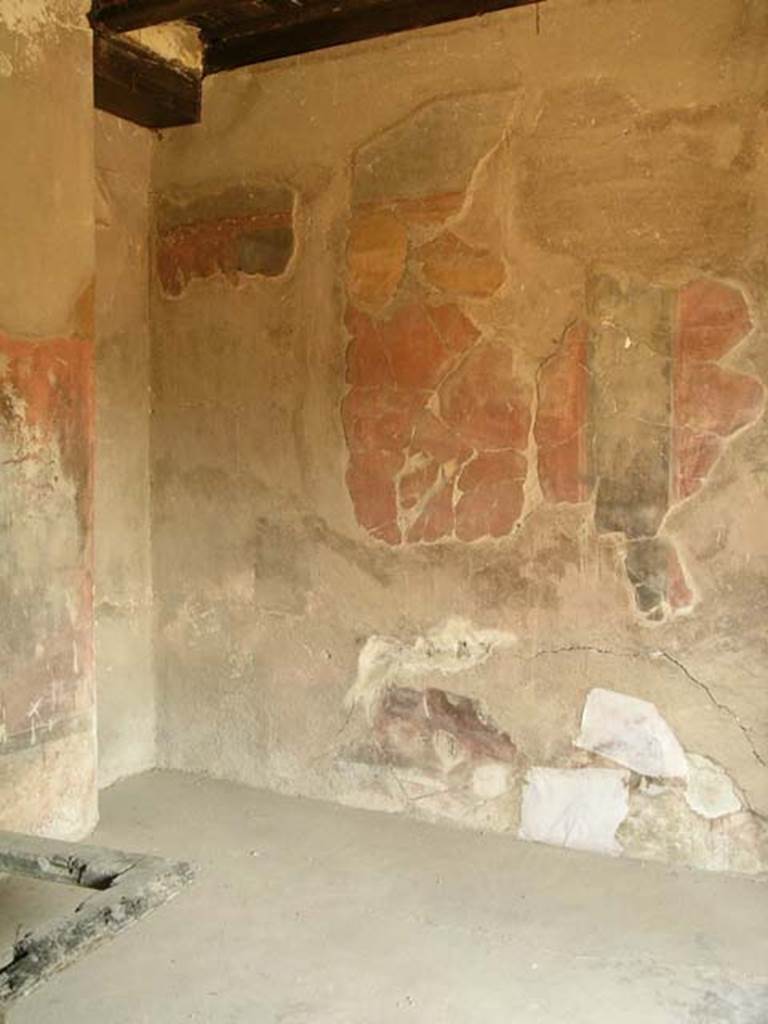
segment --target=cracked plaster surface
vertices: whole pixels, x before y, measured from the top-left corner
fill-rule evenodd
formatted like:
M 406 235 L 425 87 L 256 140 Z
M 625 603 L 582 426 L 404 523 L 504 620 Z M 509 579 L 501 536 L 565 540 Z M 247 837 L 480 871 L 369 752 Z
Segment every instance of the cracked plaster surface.
M 205 391 L 195 378 L 178 401 L 192 404 L 190 433 L 206 453 L 179 451 L 187 411 L 170 409 L 158 500 L 171 525 L 159 528 L 160 549 L 176 546 L 176 563 L 164 558 L 171 721 L 189 741 L 169 745 L 176 764 L 213 764 L 248 781 L 512 832 L 518 828 L 522 778 L 530 765 L 572 770 L 606 763 L 572 745 L 588 690 L 610 687 L 655 704 L 689 754 L 710 757 L 732 780 L 743 809 L 709 820 L 689 808 L 682 779 L 658 791 L 634 776 L 619 837 L 630 854 L 733 867 L 739 842 L 753 871 L 758 832 L 749 807 L 765 810 L 760 575 L 761 410 L 727 372 L 755 380 L 764 375 L 759 247 L 764 216 L 757 181 L 765 158 L 753 115 L 759 100 L 722 81 L 707 80 L 706 97 L 673 77 L 627 6 L 599 55 L 616 81 L 588 82 L 564 39 L 552 80 L 543 81 L 521 49 L 508 75 L 510 36 L 504 42 L 505 65 L 468 73 L 469 88 L 522 81 L 484 113 L 482 141 L 472 139 L 489 93 L 464 101 L 452 76 L 440 77 L 427 41 L 396 94 L 381 88 L 361 119 L 348 98 L 354 85 L 364 97 L 381 55 L 287 69 L 253 87 L 242 78 L 236 101 L 222 89 L 217 99 L 232 124 L 182 153 L 178 143 L 160 165 L 180 179 L 215 177 L 212 152 L 250 158 L 276 180 L 286 171 L 302 196 L 297 266 L 258 303 L 190 290 L 161 323 L 163 380 L 170 393 L 188 353 L 223 341 L 234 356 Z M 506 479 L 511 530 L 495 535 L 478 519 L 478 540 L 457 541 L 455 450 L 400 471 L 414 457 L 405 392 L 419 392 L 415 419 L 443 404 L 444 375 L 420 389 L 392 373 L 434 370 L 408 358 L 406 323 L 422 322 L 415 336 L 439 354 L 446 344 L 428 325 L 435 307 L 454 307 L 479 346 L 510 350 L 524 391 L 530 429 L 517 454 L 525 460 L 522 509 L 515 513 L 520 478 Z M 388 637 L 406 645 L 457 612 L 477 627 L 514 630 L 520 643 L 461 673 L 418 675 L 391 688 L 394 694 L 385 740 L 404 728 L 430 768 L 349 761 L 349 731 L 360 720 L 372 740 L 372 721 L 343 705 L 366 637 Z M 518 761 L 458 767 L 459 744 L 424 722 L 441 703 L 423 695 L 445 686 L 452 699 L 473 701 L 518 748 Z M 668 11 L 671 47 L 695 24 L 702 68 L 725 46 L 726 34 L 687 4 Z M 190 585 L 181 577 L 202 562 L 208 534 L 169 539 L 173 525 L 190 521 L 200 496 L 216 490 L 224 500 L 209 510 L 217 557 Z M 270 573 L 255 571 L 256 514 L 275 528 Z M 306 136 L 285 138 L 270 126 L 273 111 L 289 116 L 301 101 Z M 634 377 L 646 383 L 658 406 L 622 408 L 622 387 Z M 474 34 L 446 36 L 451 69 L 473 61 Z M 407 536 L 433 498 L 447 489 L 452 496 L 428 518 L 435 540 Z M 689 339 L 707 358 L 688 360 L 686 386 L 673 372 Z M 197 727 L 187 709 L 187 680 L 211 721 Z M 629 25 L 640 32 L 633 63 L 618 59 Z M 695 412 L 684 437 L 673 437 L 674 406 Z M 205 418 L 204 402 L 218 402 L 220 389 L 238 408 L 234 425 L 228 406 Z M 648 478 L 642 518 L 623 497 Z M 710 347 L 725 326 L 739 333 L 726 353 Z M 634 468 L 617 455 L 621 439 L 647 461 Z M 249 101 L 259 132 L 234 122 Z M 275 437 L 271 462 L 253 438 Z M 594 413 L 599 408 L 604 443 L 595 449 Z M 723 414 L 717 429 L 700 421 L 702 412 Z M 719 451 L 708 467 L 687 457 Z M 605 364 L 594 362 L 596 339 L 604 346 Z M 696 489 L 682 497 L 685 474 Z
M 479 148 L 463 172 L 463 203 L 445 205 L 441 197 L 456 194 L 456 175 L 440 185 L 440 168 L 405 163 L 391 181 L 379 171 L 391 145 L 412 146 L 428 113 L 438 124 L 444 108 L 438 103 L 376 138 L 356 161 L 352 178 L 379 167 L 365 193 L 365 209 L 353 208 L 347 251 L 347 391 L 341 411 L 350 459 L 346 479 L 359 523 L 375 538 L 392 545 L 503 538 L 513 533 L 535 504 L 593 504 L 596 534 L 616 534 L 624 540 L 624 565 L 639 615 L 651 623 L 690 613 L 697 596 L 672 539 L 662 532 L 669 510 L 699 490 L 728 439 L 755 421 L 763 406 L 763 389 L 756 379 L 719 366 L 719 360 L 749 335 L 753 322 L 739 288 L 702 277 L 677 290 L 605 273 L 586 279 L 583 317 L 565 326 L 558 346 L 532 366 L 518 350 L 517 339 L 484 328 L 514 285 L 499 251 L 463 240 L 459 232 L 472 224 L 471 204 L 493 148 L 487 133 L 475 141 Z M 489 308 L 483 311 L 465 301 L 471 295 Z

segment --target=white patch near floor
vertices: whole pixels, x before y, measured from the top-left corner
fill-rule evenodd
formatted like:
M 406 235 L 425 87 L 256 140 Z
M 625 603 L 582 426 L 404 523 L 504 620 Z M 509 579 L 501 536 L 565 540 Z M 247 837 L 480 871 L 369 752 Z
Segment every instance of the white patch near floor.
M 12 1024 L 402 1024 L 757 1024 L 767 1020 L 768 887 L 757 881 L 581 853 L 462 830 L 266 792 L 186 774 L 154 772 L 119 783 L 102 794 L 101 819 L 94 843 L 194 860 L 200 869 L 195 882 L 172 902 L 59 975 L 12 1010 Z M 31 899 L 5 901 L 0 881 L 0 917 L 12 918 L 13 928 L 33 924 Z M 57 907 L 37 907 L 43 916 Z
M 616 838 L 616 831 L 628 812 L 628 792 L 629 772 L 599 768 L 565 769 L 537 767 L 528 770 L 523 796 L 519 837 L 565 847 L 615 854 L 621 853 L 621 847 Z

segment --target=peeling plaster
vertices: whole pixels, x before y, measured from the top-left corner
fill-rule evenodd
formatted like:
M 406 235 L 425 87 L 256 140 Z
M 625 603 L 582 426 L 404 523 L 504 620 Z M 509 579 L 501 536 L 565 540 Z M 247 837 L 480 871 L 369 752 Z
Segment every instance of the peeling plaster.
M 491 629 L 477 629 L 464 619 L 451 617 L 442 625 L 408 643 L 394 637 L 375 635 L 369 637 L 359 655 L 357 676 L 345 699 L 346 708 L 361 706 L 371 719 L 386 687 L 417 679 L 435 671 L 446 676 L 463 672 L 487 661 L 496 650 L 512 647 L 517 641 L 513 633 Z
M 597 19 L 584 43 L 607 77 L 595 84 L 571 44 L 582 29 L 583 11 L 565 12 L 567 31 L 549 35 L 550 75 L 527 49 L 487 28 L 488 51 L 473 26 L 452 31 L 438 59 L 429 33 L 413 42 L 422 57 L 394 88 L 370 88 L 386 78 L 386 59 L 375 45 L 354 59 L 339 55 L 209 82 L 218 118 L 184 143 L 164 139 L 157 164 L 158 191 L 188 185 L 215 196 L 222 173 L 285 180 L 301 195 L 297 261 L 276 287 L 190 289 L 173 308 L 162 303 L 157 336 L 160 400 L 155 438 L 173 481 L 154 488 L 161 562 L 161 670 L 168 693 L 165 732 L 169 764 L 225 773 L 247 781 L 482 826 L 481 804 L 500 831 L 516 831 L 524 770 L 605 770 L 624 746 L 636 770 L 657 771 L 672 748 L 675 774 L 663 780 L 621 771 L 630 816 L 599 834 L 601 844 L 631 856 L 750 871 L 765 860 L 757 812 L 765 812 L 761 671 L 765 601 L 756 558 L 763 553 L 761 346 L 764 264 L 757 257 L 768 207 L 756 183 L 765 155 L 753 141 L 762 98 L 747 81 L 761 65 L 762 33 L 737 79 L 705 77 L 714 55 L 736 58 L 724 26 L 737 16 L 738 0 L 701 19 L 694 0 L 681 0 L 659 39 L 630 3 L 614 22 Z M 423 411 L 442 419 L 444 333 L 428 329 L 435 308 L 450 307 L 470 325 L 457 364 L 493 344 L 515 352 L 508 379 L 523 381 L 528 419 L 514 439 L 521 473 L 497 475 L 523 502 L 498 501 L 505 518 L 497 528 L 460 532 L 451 526 L 457 477 L 477 464 L 451 436 L 418 440 L 406 392 L 427 392 Z M 453 615 L 513 627 L 522 638 L 519 652 L 484 660 L 424 657 L 429 625 Z M 503 729 L 517 753 L 504 764 L 462 758 L 458 735 L 437 718 L 433 691 Z M 623 716 L 598 752 L 573 750 L 586 693 L 599 687 L 632 695 L 654 722 Z M 252 563 L 253 515 L 286 522 L 297 507 L 333 530 L 334 545 L 303 527 L 283 528 L 274 540 L 274 569 L 253 601 L 238 584 Z M 562 818 L 586 813 L 590 830 L 612 785 L 565 774 L 555 842 L 570 841 Z M 657 751 L 659 723 L 674 723 L 686 745 L 723 763 L 743 808 L 735 810 L 728 782 L 715 772 L 715 796 L 696 797 L 700 773 L 674 737 Z M 298 598 L 291 623 L 260 622 L 282 592 Z M 669 54 L 688 44 L 697 74 L 680 81 Z M 523 88 L 494 104 L 481 93 L 515 74 Z M 210 516 L 197 528 L 196 516 L 204 470 L 210 480 Z M 457 437 L 469 427 L 466 402 L 449 424 Z M 279 131 L 299 109 L 303 133 Z M 493 371 L 476 389 L 484 399 L 501 374 Z M 254 731 L 265 721 L 266 751 L 254 749 Z M 225 417 L 235 425 L 228 438 L 214 436 Z M 296 549 L 310 584 L 295 580 Z M 469 107 L 456 89 L 481 89 Z M 255 478 L 268 494 L 239 492 Z M 488 144 L 474 145 L 481 114 Z M 239 649 L 254 651 L 252 665 L 238 662 Z M 631 37 L 635 60 L 627 62 L 623 41 Z
M 737 793 L 731 779 L 723 769 L 710 759 L 702 755 L 692 754 L 688 755 L 689 769 L 688 781 L 685 793 L 686 802 L 691 809 L 706 818 L 714 819 L 742 810 L 742 802 Z
M 20 71 L 28 71 L 44 60 L 45 50 L 52 35 L 59 30 L 78 29 L 84 31 L 90 31 L 85 16 L 87 7 L 83 0 L 0 0 L 0 22 L 23 43 L 14 54 L 16 69 Z M 4 62 L 0 70 L 0 77 L 10 75 L 13 65 L 6 71 L 7 66 Z

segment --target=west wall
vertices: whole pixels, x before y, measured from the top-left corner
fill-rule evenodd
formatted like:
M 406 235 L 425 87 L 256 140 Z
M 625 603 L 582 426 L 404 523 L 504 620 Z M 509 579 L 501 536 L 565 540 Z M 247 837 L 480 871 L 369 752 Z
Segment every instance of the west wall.
M 768 12 L 759 1 L 551 0 L 545 5 L 359 45 L 208 79 L 203 126 L 165 134 L 154 165 L 152 506 L 160 755 L 164 765 L 561 844 L 750 872 L 766 866 L 768 703 L 765 687 L 766 523 L 766 111 Z
M 150 173 L 155 134 L 100 111 L 95 116 L 96 210 L 96 306 L 95 593 L 95 672 L 98 707 L 99 784 L 104 787 L 124 776 L 151 768 L 155 761 L 155 696 L 152 651 L 152 601 L 149 505 L 149 264 L 148 257 Z
M 84 834 L 94 824 L 96 813 L 95 726 L 92 668 L 93 350 L 94 218 L 91 41 L 84 0 L 0 0 L 0 123 L 3 127 L 3 157 L 0 167 L 0 615 L 0 793 L 0 827 L 68 837 Z

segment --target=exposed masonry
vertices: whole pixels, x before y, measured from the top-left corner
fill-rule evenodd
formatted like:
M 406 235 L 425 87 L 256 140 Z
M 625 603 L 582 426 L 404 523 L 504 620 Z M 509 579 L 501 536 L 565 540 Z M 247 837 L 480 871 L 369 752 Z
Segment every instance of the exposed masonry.
M 577 763 L 532 764 L 514 734 L 500 728 L 482 701 L 435 687 L 435 674 L 456 675 L 484 663 L 496 650 L 526 661 L 579 651 L 608 656 L 648 657 L 580 644 L 541 650 L 525 656 L 511 649 L 516 641 L 510 634 L 479 630 L 462 620 L 455 619 L 408 644 L 393 637 L 371 637 L 360 653 L 357 678 L 347 694 L 349 716 L 340 753 L 342 762 L 369 766 L 403 804 L 434 816 L 469 822 L 506 831 L 513 827 L 521 838 L 576 848 L 634 856 L 655 856 L 666 847 L 671 858 L 703 868 L 757 872 L 765 870 L 768 829 L 721 766 L 699 752 L 686 752 L 655 704 L 604 686 L 590 689 L 583 704 L 578 734 L 571 739 Z M 663 658 L 691 677 L 674 658 L 658 650 L 649 657 Z M 677 841 L 680 831 L 688 837 L 682 848 Z
M 768 833 L 765 823 L 754 814 L 742 812 L 743 802 L 725 771 L 708 758 L 695 754 L 685 755 L 676 737 L 653 704 L 611 690 L 593 689 L 587 696 L 575 745 L 592 751 L 607 761 L 617 762 L 631 771 L 533 768 L 526 775 L 519 836 L 556 845 L 648 856 L 648 848 L 636 849 L 638 823 L 646 818 L 657 835 L 656 844 L 676 849 L 679 828 L 688 839 L 689 849 L 677 852 L 681 859 L 696 866 L 721 870 L 764 871 Z M 750 835 L 749 850 L 743 836 Z M 629 789 L 635 794 L 627 799 Z

